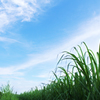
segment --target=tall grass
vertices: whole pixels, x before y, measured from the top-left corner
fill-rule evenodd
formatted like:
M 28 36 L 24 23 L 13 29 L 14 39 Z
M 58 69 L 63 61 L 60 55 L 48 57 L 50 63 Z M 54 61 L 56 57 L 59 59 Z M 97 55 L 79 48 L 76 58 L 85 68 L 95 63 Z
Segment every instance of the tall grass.
M 100 45 L 99 48 L 99 52 L 97 52 L 97 56 L 96 57 L 92 50 L 89 49 L 85 42 L 83 42 L 84 46 L 85 46 L 86 50 L 84 53 L 82 49 L 78 44 L 78 48 L 74 47 L 74 50 L 77 52 L 74 54 L 70 52 L 65 51 L 64 50 L 63 55 L 58 63 L 63 60 L 70 60 L 72 62 L 72 66 L 71 63 L 69 63 L 67 67 L 73 66 L 71 67 L 74 67 L 71 69 L 73 69 L 71 73 L 70 71 L 71 76 L 70 77 L 68 73 L 63 67 L 59 67 L 63 72 L 66 75 L 64 76 L 63 77 L 63 84 L 66 79 L 66 83 L 68 88 L 70 92 L 69 91 L 70 95 L 70 98 L 72 98 L 76 100 L 82 99 L 83 100 L 96 100 L 100 99 Z M 74 70 L 76 67 L 77 71 L 75 72 Z M 67 99 L 69 99 L 68 96 Z
M 82 42 L 82 45 L 84 45 L 86 51 L 84 51 L 82 47 L 78 45 L 77 47 L 74 47 L 75 52 L 73 53 L 66 51 L 62 52 L 62 55 L 60 59 L 57 64 L 58 67 L 56 72 L 53 72 L 55 79 L 49 84 L 43 86 L 40 90 L 37 88 L 34 90 L 28 91 L 30 92 L 25 92 L 16 96 L 20 99 L 18 100 L 100 100 L 100 47 L 99 45 L 99 50 L 96 55 L 95 55 L 91 49 L 89 49 L 85 42 Z M 59 67 L 61 62 L 64 62 L 62 61 L 67 61 L 66 68 L 62 67 L 64 66 Z M 61 76 L 57 76 L 57 74 L 60 69 L 61 74 L 59 75 Z

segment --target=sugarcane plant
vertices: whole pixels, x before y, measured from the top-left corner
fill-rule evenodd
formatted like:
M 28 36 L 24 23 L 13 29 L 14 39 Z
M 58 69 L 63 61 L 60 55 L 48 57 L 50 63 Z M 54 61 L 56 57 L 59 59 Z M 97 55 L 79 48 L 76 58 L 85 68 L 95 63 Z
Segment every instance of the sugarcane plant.
M 65 83 L 67 87 L 66 86 L 67 91 L 68 89 L 67 94 L 70 94 L 67 96 L 67 100 L 69 99 L 78 100 L 82 99 L 83 100 L 96 100 L 100 99 L 100 44 L 99 47 L 99 51 L 97 52 L 97 56 L 95 56 L 95 55 L 91 49 L 89 49 L 85 42 L 82 42 L 82 45 L 83 43 L 86 49 L 85 53 L 84 51 L 83 51 L 81 46 L 78 45 L 78 48 L 74 47 L 75 53 L 67 52 L 68 51 L 61 52 L 63 53 L 59 61 L 58 60 L 58 65 L 61 61 L 66 60 L 71 62 L 67 64 L 67 70 L 63 67 L 57 67 L 60 68 L 62 70 L 65 75 L 64 74 L 63 79 L 61 75 L 60 79 L 61 78 L 63 82 L 64 83 Z M 73 71 L 68 71 L 68 67 L 70 69 L 71 66 L 72 70 Z

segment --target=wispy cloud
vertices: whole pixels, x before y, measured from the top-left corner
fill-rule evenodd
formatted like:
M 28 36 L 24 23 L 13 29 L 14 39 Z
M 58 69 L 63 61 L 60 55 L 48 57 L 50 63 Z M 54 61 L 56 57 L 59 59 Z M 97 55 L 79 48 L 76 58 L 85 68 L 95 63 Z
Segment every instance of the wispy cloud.
M 0 37 L 0 41 L 3 42 L 7 42 L 11 43 L 20 42 L 15 39 L 8 38 L 4 37 Z
M 0 75 L 15 75 L 20 76 L 18 75 L 23 75 L 23 73 L 18 71 L 16 71 L 15 67 L 7 67 L 3 68 L 5 67 L 0 67 Z
M 50 3 L 51 0 L 39 0 L 41 1 L 37 0 L 8 0 L 4 1 L 6 0 L 1 0 L 0 3 L 0 31 L 3 31 L 5 26 L 10 24 L 11 23 L 12 23 L 18 20 L 25 21 L 29 21 L 32 19 L 30 18 L 35 18 L 35 16 L 39 15 L 42 10 L 43 6 L 44 6 Z

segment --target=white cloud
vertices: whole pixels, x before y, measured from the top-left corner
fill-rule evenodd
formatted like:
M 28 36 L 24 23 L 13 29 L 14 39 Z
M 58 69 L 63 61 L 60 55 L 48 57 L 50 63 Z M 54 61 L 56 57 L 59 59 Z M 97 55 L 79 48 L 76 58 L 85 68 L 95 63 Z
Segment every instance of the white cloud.
M 16 71 L 15 67 L 4 67 L 6 68 L 0 67 L 0 75 L 15 75 L 20 76 L 18 75 L 23 75 L 23 72 Z
M 8 24 L 9 24 L 9 19 L 8 19 L 6 14 L 4 12 L 0 12 L 0 30 L 3 31 L 2 29 L 3 27 L 4 26 Z
M 18 41 L 17 40 L 4 37 L 0 37 L 0 41 L 3 42 L 7 42 L 11 43 L 20 42 Z
M 18 20 L 25 21 L 29 21 L 32 19 L 30 18 L 35 18 L 36 15 L 39 15 L 42 10 L 43 6 L 44 4 L 44 6 L 50 3 L 51 0 L 42 0 L 42 3 L 41 0 L 1 0 L 0 3 L 0 31 L 3 31 L 3 29 L 6 25 L 10 25 L 9 24 L 14 22 Z
M 9 67 L 10 68 L 6 67 L 8 68 L 0 68 L 0 74 L 2 75 L 6 75 L 4 74 L 8 75 L 6 74 L 12 74 L 13 70 L 13 68 Z
M 35 77 L 41 78 L 45 78 L 49 76 L 46 76 L 49 74 L 42 74 Z
M 0 75 L 12 75 L 12 74 L 14 75 L 14 74 L 22 75 L 22 73 L 20 72 L 20 70 L 23 70 L 30 67 L 32 67 L 38 64 L 37 64 L 44 63 L 44 62 L 47 62 L 52 60 L 56 58 L 56 54 L 54 54 L 53 52 L 52 53 L 50 52 L 50 54 L 46 53 L 45 54 L 40 54 L 40 55 L 38 55 L 38 57 L 35 56 L 35 57 L 28 60 L 28 61 L 22 64 L 19 64 L 19 65 L 14 65 L 14 66 L 6 67 L 6 68 L 3 68 L 4 67 L 0 68 Z M 54 55 L 55 55 L 55 56 Z

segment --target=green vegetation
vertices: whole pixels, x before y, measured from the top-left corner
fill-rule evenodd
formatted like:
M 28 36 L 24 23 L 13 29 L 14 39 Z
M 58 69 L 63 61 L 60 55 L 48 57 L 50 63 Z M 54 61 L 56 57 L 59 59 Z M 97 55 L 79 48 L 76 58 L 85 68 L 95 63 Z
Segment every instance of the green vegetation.
M 7 85 L 3 86 L 2 86 L 0 94 L 0 100 L 19 100 L 17 97 L 17 95 L 13 93 L 13 89 L 10 87 L 9 82 Z
M 99 51 L 95 57 L 95 55 L 92 50 L 89 49 L 85 43 L 84 41 L 83 43 L 86 49 L 86 50 L 84 53 L 82 47 L 78 45 L 78 48 L 74 47 L 75 53 L 75 54 L 70 52 L 64 51 L 59 61 L 58 60 L 58 65 L 59 66 L 60 62 L 65 61 L 67 61 L 68 64 L 65 66 L 67 66 L 66 68 L 62 67 L 59 67 L 57 69 L 57 71 L 53 73 L 55 77 L 55 78 L 50 84 L 43 86 L 41 90 L 40 91 L 37 87 L 34 91 L 32 90 L 28 92 L 25 92 L 19 95 L 13 94 L 12 95 L 12 91 L 8 91 L 12 89 L 10 89 L 9 85 L 3 88 L 2 94 L 0 94 L 0 100 L 8 100 L 7 98 L 12 98 L 10 100 L 100 100 L 100 45 L 99 47 Z M 57 76 L 58 71 L 61 71 L 60 72 L 60 76 Z M 72 69 L 71 71 L 69 70 Z M 5 96 L 6 95 L 8 96 Z M 4 99 L 5 98 L 7 99 Z M 13 99 L 14 98 L 16 99 Z

